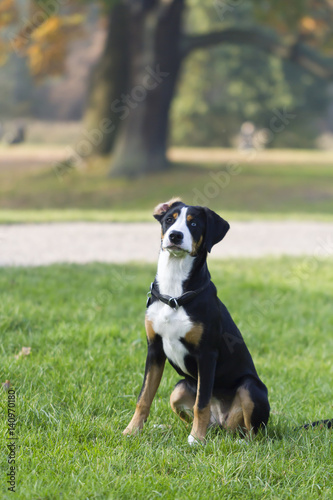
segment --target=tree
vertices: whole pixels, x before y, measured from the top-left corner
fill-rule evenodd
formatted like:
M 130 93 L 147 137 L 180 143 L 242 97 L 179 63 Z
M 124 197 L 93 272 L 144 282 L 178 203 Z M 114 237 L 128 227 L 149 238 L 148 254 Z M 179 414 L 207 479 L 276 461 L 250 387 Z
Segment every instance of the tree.
M 262 139 L 269 139 L 267 147 L 316 147 L 318 135 L 330 124 L 324 122 L 326 116 L 328 121 L 328 109 L 330 99 L 327 80 L 314 76 L 298 65 L 265 52 L 252 45 L 226 44 L 222 43 L 209 50 L 198 50 L 185 60 L 176 96 L 172 103 L 170 144 L 181 146 L 185 145 L 207 147 L 234 146 L 239 135 L 240 128 L 244 121 L 252 121 L 258 129 L 270 129 L 270 122 L 276 111 L 290 111 L 295 115 L 287 129 L 287 133 L 261 135 Z M 216 11 L 202 7 L 191 8 L 189 23 L 193 32 L 200 32 L 205 25 L 205 31 L 216 31 L 220 27 L 216 19 Z M 256 20 L 251 18 L 251 9 L 242 12 L 237 8 L 238 17 L 232 21 L 234 25 L 254 24 Z
M 57 75 L 62 73 L 64 69 L 65 58 L 69 41 L 82 34 L 81 26 L 84 15 L 84 7 L 71 4 L 66 9 L 66 13 L 62 12 L 60 5 L 42 0 L 34 2 L 25 2 L 25 5 L 14 0 L 0 0 L 0 39 L 2 43 L 0 45 L 1 53 L 3 60 L 12 51 L 27 57 L 32 75 L 37 79 L 46 76 Z
M 320 54 L 314 49 L 318 46 L 323 46 L 327 51 L 331 50 L 331 26 L 332 12 L 328 2 L 296 2 L 292 10 L 288 2 L 272 1 L 270 11 L 265 13 L 266 2 L 257 2 L 253 9 L 251 23 L 232 24 L 224 22 L 224 17 L 228 9 L 236 11 L 236 23 L 238 14 L 236 5 L 241 2 L 224 2 L 215 6 L 221 17 L 224 28 L 196 35 L 186 33 L 183 26 L 184 0 L 172 0 L 166 1 L 149 0 L 133 2 L 127 5 L 128 18 L 126 36 L 129 41 L 127 49 L 129 56 L 126 92 L 105 107 L 119 114 L 118 129 L 114 128 L 113 151 L 111 169 L 112 175 L 137 175 L 151 171 L 157 171 L 167 167 L 166 149 L 167 145 L 169 112 L 183 61 L 195 50 L 208 48 L 221 44 L 252 45 L 258 49 L 299 65 L 309 72 L 323 78 L 331 80 L 333 76 L 333 59 Z M 141 89 L 153 70 L 157 85 L 151 88 Z M 239 8 L 249 10 L 250 2 L 244 2 L 244 6 Z M 264 28 L 255 21 L 256 19 L 265 24 Z M 294 29 L 294 36 L 290 35 L 290 29 Z
M 95 129 L 99 132 L 97 141 L 95 141 L 93 152 L 94 155 L 104 155 L 109 154 L 113 146 L 120 120 L 120 115 L 113 108 L 112 103 L 116 101 L 122 93 L 127 88 L 129 76 L 129 50 L 127 33 L 128 29 L 128 21 L 127 8 L 121 3 L 116 3 L 108 15 L 108 31 L 103 52 L 92 73 L 88 94 L 88 99 L 83 120 L 83 128 L 89 133 Z M 106 122 L 106 126 L 102 125 Z
M 166 154 L 169 112 L 179 74 L 181 62 L 181 38 L 182 18 L 184 4 L 183 0 L 174 0 L 166 2 L 147 1 L 132 3 L 128 9 L 129 69 L 129 77 L 125 92 L 115 101 L 111 104 L 111 108 L 120 114 L 120 123 L 114 145 L 112 163 L 112 175 L 131 175 L 152 171 L 164 170 L 167 166 Z
M 333 80 L 332 40 L 332 8 L 330 0 L 295 0 L 291 6 L 288 0 L 259 0 L 255 2 L 234 0 L 216 0 L 212 12 L 216 23 L 209 23 L 206 32 L 192 33 L 184 22 L 191 17 L 191 12 L 203 10 L 200 0 L 188 0 L 189 11 L 185 12 L 185 0 L 105 0 L 104 4 L 109 10 L 109 30 L 104 51 L 91 82 L 91 89 L 84 121 L 87 136 L 94 137 L 93 144 L 95 152 L 107 154 L 112 150 L 111 171 L 113 175 L 138 175 L 167 168 L 168 164 L 166 153 L 168 137 L 170 109 L 183 64 L 187 57 L 195 51 L 208 49 L 218 45 L 249 46 L 298 65 L 310 73 L 326 80 Z M 48 18 L 35 32 L 41 36 L 28 41 L 26 50 L 32 64 L 34 54 L 43 59 L 44 52 L 38 48 L 50 30 L 45 30 L 45 25 L 56 27 L 52 17 L 59 17 L 51 13 Z M 47 43 L 45 54 L 54 50 L 51 43 Z M 56 24 L 66 32 L 66 21 Z M 58 52 L 56 59 L 62 60 Z

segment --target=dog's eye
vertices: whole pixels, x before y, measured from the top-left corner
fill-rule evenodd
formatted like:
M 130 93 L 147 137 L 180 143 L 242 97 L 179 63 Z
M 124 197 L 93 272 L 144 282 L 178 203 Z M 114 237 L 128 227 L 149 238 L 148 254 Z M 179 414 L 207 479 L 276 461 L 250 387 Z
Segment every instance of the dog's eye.
M 168 224 L 172 222 L 173 220 L 173 218 L 172 217 L 168 217 L 166 220 L 166 224 L 167 222 Z
M 192 221 L 191 226 L 195 227 L 197 225 L 195 224 L 197 223 L 193 222 Z

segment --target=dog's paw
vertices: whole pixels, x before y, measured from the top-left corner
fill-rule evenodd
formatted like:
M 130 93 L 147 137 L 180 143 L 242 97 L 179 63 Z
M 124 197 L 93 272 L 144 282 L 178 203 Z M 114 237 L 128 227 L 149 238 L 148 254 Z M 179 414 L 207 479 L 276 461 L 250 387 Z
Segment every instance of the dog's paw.
M 122 433 L 123 435 L 128 437 L 132 436 L 137 435 L 140 429 L 135 427 L 126 427 L 124 431 Z
M 191 435 L 189 435 L 188 438 L 188 444 L 193 445 L 195 444 L 199 444 L 197 440 Z
M 203 445 L 205 444 L 203 440 L 200 440 L 196 438 L 191 434 L 188 437 L 188 444 L 193 445 Z

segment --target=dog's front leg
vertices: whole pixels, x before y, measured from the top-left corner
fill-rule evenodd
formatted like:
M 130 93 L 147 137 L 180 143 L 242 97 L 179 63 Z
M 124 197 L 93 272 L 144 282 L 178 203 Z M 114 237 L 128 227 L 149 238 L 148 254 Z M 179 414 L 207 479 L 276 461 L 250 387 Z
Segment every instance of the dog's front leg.
M 194 416 L 191 432 L 188 438 L 189 445 L 199 441 L 203 442 L 205 438 L 206 432 L 210 419 L 210 402 L 214 383 L 217 355 L 218 354 L 214 352 L 201 353 L 198 359 L 198 372 L 197 391 L 195 404 L 193 408 Z
M 164 353 L 161 337 L 155 334 L 153 339 L 148 337 L 148 351 L 146 360 L 145 373 L 142 387 L 138 398 L 135 412 L 129 424 L 123 432 L 124 435 L 131 435 L 135 434 L 142 429 L 144 422 L 147 420 L 152 402 L 154 398 L 160 382 L 163 373 L 166 357 Z

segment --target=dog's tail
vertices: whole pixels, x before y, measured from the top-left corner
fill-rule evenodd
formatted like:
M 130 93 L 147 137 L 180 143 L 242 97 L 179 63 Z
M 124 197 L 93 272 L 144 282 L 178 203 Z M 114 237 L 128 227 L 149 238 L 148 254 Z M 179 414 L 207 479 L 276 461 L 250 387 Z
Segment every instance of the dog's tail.
M 304 428 L 307 429 L 316 427 L 323 428 L 325 427 L 329 429 L 333 428 L 333 419 L 328 419 L 324 420 L 321 420 L 310 423 L 305 424 L 300 427 L 300 428 Z

